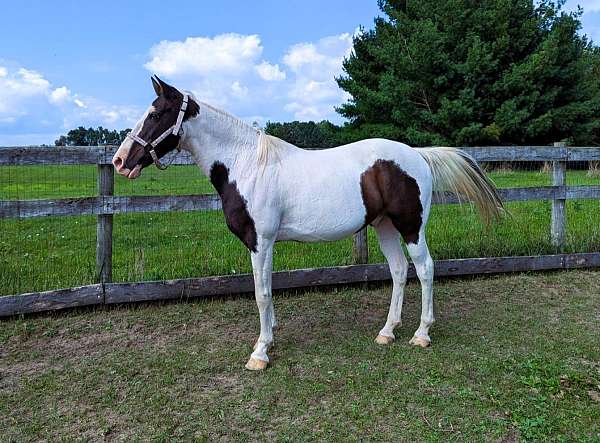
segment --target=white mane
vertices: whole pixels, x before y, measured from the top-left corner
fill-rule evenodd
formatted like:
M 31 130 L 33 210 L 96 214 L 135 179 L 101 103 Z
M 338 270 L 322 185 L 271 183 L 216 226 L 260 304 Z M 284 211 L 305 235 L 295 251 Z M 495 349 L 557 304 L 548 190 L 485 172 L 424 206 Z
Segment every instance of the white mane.
M 274 161 L 279 161 L 281 151 L 287 147 L 299 148 L 277 137 L 267 134 L 263 130 L 255 128 L 238 118 L 229 113 L 203 101 L 199 101 L 192 93 L 186 91 L 192 98 L 195 102 L 218 114 L 236 126 L 255 132 L 257 136 L 257 157 L 259 166 L 264 166 Z

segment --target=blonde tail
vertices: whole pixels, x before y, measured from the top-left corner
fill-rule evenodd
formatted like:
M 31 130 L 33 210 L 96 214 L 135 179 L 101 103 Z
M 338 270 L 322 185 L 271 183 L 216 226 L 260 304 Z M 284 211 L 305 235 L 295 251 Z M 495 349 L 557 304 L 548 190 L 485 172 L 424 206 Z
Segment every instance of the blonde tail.
M 444 147 L 426 148 L 417 150 L 429 165 L 433 178 L 433 190 L 440 192 L 452 192 L 457 196 L 460 202 L 469 201 L 474 202 L 486 224 L 499 219 L 505 211 L 501 200 L 494 185 L 471 156 L 465 152 L 454 148 Z

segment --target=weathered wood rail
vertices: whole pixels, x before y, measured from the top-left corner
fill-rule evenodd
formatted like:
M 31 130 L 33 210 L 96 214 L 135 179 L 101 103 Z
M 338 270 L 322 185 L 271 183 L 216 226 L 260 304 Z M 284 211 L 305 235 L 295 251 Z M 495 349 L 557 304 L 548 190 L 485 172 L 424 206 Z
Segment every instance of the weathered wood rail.
M 113 214 L 137 212 L 200 211 L 221 210 L 221 203 L 217 195 L 147 196 L 114 196 L 114 174 L 111 163 L 116 147 L 30 147 L 0 148 L 0 166 L 39 165 L 98 165 L 98 195 L 93 197 L 34 200 L 0 200 L 0 218 L 24 218 L 54 216 L 97 215 L 97 235 L 96 266 L 99 284 L 53 291 L 0 297 L 0 316 L 5 316 L 80 306 L 163 299 L 174 299 L 249 292 L 253 289 L 251 275 L 212 277 L 156 282 L 112 283 L 112 236 Z M 480 162 L 552 162 L 552 186 L 501 189 L 500 194 L 504 201 L 552 200 L 551 240 L 558 251 L 564 246 L 566 227 L 566 199 L 600 199 L 600 184 L 592 186 L 566 186 L 567 162 L 600 161 L 600 147 L 567 147 L 562 142 L 551 146 L 481 147 L 462 148 Z M 600 267 L 600 252 L 580 254 L 564 254 L 529 257 L 504 257 L 436 261 L 436 277 L 446 276 L 589 267 Z M 354 266 L 297 270 L 274 273 L 273 289 L 279 289 L 385 280 L 389 279 L 389 272 L 384 264 L 368 264 L 367 230 L 357 233 L 353 245 Z M 436 204 L 451 204 L 459 202 L 454 195 L 438 194 L 433 197 Z M 188 154 L 180 153 L 173 161 L 172 165 L 189 165 L 194 163 Z M 412 267 L 409 276 L 415 276 Z
M 250 274 L 242 275 L 182 279 L 132 283 L 116 283 L 96 284 L 66 289 L 0 297 L 0 317 L 88 306 L 166 300 L 185 300 L 223 295 L 249 293 L 253 291 L 253 280 Z M 535 256 L 479 258 L 446 260 L 435 261 L 435 278 L 446 277 L 532 271 L 562 270 L 600 267 L 600 253 L 580 253 Z M 387 264 L 363 264 L 357 265 L 284 271 L 273 273 L 273 290 L 281 290 L 320 286 L 326 286 L 386 281 L 391 279 Z M 416 278 L 414 267 L 409 265 L 408 278 L 412 279 Z
M 109 195 L 94 197 L 36 200 L 8 200 L 0 201 L 0 218 L 25 218 L 55 216 L 101 215 L 142 212 L 200 211 L 221 210 L 221 202 L 217 194 L 204 194 L 202 195 L 151 196 L 117 196 Z M 511 202 L 535 200 L 576 199 L 600 199 L 600 185 L 595 186 L 556 186 L 526 187 L 499 189 L 500 197 L 506 202 Z M 460 201 L 453 195 L 435 195 L 433 199 L 434 204 L 455 204 Z
M 0 166 L 60 164 L 65 165 L 103 164 L 110 165 L 117 148 L 113 146 L 99 147 L 87 147 L 8 147 L 0 148 Z M 569 147 L 557 142 L 556 146 L 520 146 L 464 147 L 458 147 L 467 152 L 480 162 L 508 162 L 527 161 L 536 162 L 559 161 L 600 161 L 600 147 Z M 175 155 L 172 165 L 189 165 L 194 163 L 190 155 L 186 151 Z

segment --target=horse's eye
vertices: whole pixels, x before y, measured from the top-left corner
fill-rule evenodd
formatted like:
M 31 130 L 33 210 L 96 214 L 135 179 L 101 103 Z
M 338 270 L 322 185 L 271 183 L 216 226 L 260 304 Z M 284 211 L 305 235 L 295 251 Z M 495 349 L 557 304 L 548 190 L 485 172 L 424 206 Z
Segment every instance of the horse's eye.
M 150 118 L 154 120 L 158 120 L 160 117 L 160 113 L 158 112 L 153 112 L 150 114 Z

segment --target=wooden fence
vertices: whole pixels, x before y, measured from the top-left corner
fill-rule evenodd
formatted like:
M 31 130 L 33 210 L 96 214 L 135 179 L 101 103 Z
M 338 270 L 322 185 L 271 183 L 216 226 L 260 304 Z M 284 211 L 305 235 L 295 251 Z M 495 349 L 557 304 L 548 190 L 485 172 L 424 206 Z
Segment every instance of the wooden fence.
M 252 291 L 251 275 L 213 277 L 137 283 L 112 283 L 112 238 L 113 214 L 128 212 L 202 211 L 222 209 L 218 195 L 151 196 L 114 196 L 114 170 L 111 163 L 115 147 L 50 147 L 0 148 L 0 166 L 31 165 L 72 165 L 95 164 L 98 169 L 97 179 L 98 195 L 94 197 L 34 200 L 0 200 L 0 218 L 24 218 L 52 216 L 97 215 L 96 267 L 99 284 L 53 291 L 0 297 L 0 316 L 4 316 L 79 306 L 165 299 L 199 297 Z M 559 252 L 565 243 L 566 218 L 565 203 L 567 199 L 600 199 L 600 186 L 566 186 L 566 167 L 568 162 L 583 161 L 600 161 L 600 148 L 580 147 L 567 147 L 562 142 L 551 146 L 482 147 L 460 148 L 470 153 L 478 162 L 552 162 L 552 186 L 499 189 L 503 201 L 552 200 L 551 237 L 553 244 Z M 577 254 L 562 254 L 526 257 L 504 257 L 436 261 L 436 277 L 535 270 L 600 267 L 600 252 Z M 273 288 L 280 289 L 386 280 L 390 278 L 386 264 L 368 264 L 368 249 L 366 229 L 355 235 L 353 246 L 354 266 L 296 270 L 274 273 Z M 434 203 L 458 203 L 453 195 L 434 195 Z M 183 153 L 174 158 L 173 165 L 194 164 L 189 156 Z M 411 267 L 408 277 L 414 277 L 414 271 Z

